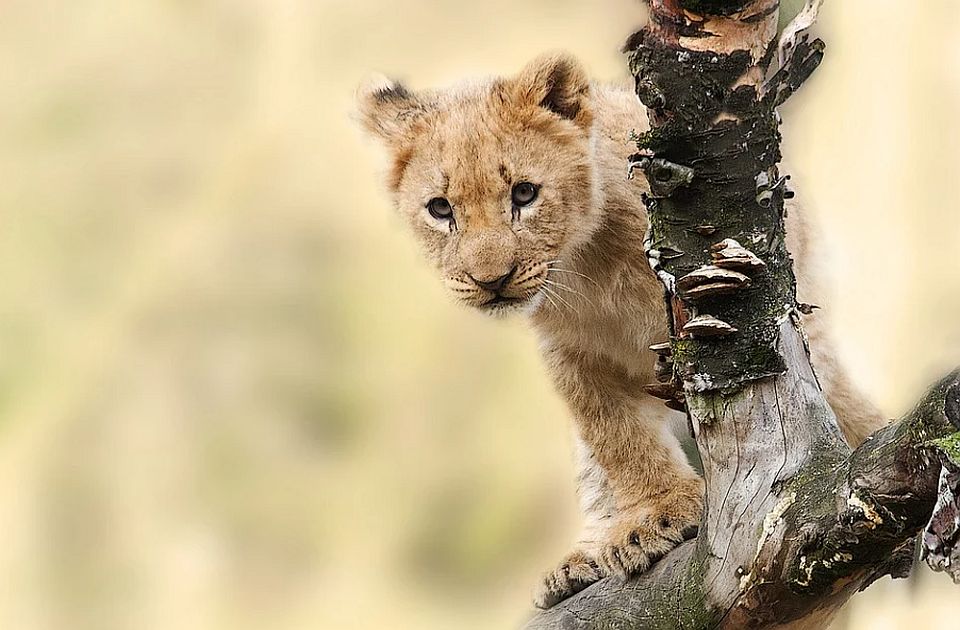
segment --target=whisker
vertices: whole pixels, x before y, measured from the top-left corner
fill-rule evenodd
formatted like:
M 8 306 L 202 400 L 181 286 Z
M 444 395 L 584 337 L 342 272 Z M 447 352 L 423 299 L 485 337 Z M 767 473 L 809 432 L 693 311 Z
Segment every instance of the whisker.
M 583 273 L 572 270 L 555 267 L 550 267 L 548 263 L 548 271 L 556 271 L 556 272 L 572 274 L 583 278 L 589 281 L 594 284 L 598 288 L 602 288 L 597 281 L 591 277 Z
M 557 312 L 561 312 L 558 306 L 549 293 L 549 292 L 545 291 L 543 294 L 544 296 L 557 311 Z
M 596 304 L 585 295 L 582 293 L 573 289 L 570 287 L 559 282 L 550 280 L 548 279 L 544 279 L 544 282 L 550 285 L 564 290 L 577 296 L 588 303 L 595 309 L 597 308 Z
M 575 310 L 569 302 L 557 292 L 552 290 L 547 286 L 543 286 L 544 290 L 552 294 L 559 301 L 569 309 L 573 312 L 575 312 Z
M 566 311 L 559 306 L 555 300 L 558 297 L 556 293 L 548 288 L 545 285 L 542 289 L 546 298 L 549 300 L 563 320 L 567 320 Z

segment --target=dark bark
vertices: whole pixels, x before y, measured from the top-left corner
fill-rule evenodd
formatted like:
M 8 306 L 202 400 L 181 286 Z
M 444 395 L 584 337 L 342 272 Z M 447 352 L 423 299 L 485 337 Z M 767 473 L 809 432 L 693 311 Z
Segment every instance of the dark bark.
M 678 304 L 673 310 L 675 334 L 687 324 L 692 313 L 709 314 L 737 329 L 735 334 L 699 338 L 694 335 L 674 336 L 673 359 L 683 378 L 702 390 L 719 389 L 784 372 L 785 365 L 774 349 L 778 331 L 778 321 L 794 303 L 795 287 L 783 229 L 783 197 L 786 191 L 775 164 L 780 160 L 778 125 L 774 108 L 760 100 L 756 85 L 732 86 L 754 64 L 746 50 L 725 56 L 709 52 L 685 51 L 682 63 L 676 49 L 649 35 L 639 40 L 630 58 L 641 100 L 655 113 L 653 130 L 640 139 L 635 161 L 651 183 L 651 195 L 645 200 L 651 225 L 649 252 L 662 277 L 671 283 L 713 263 L 710 248 L 729 237 L 749 247 L 766 265 L 752 271 L 749 286 L 733 295 L 723 292 Z M 722 113 L 732 117 L 714 124 Z

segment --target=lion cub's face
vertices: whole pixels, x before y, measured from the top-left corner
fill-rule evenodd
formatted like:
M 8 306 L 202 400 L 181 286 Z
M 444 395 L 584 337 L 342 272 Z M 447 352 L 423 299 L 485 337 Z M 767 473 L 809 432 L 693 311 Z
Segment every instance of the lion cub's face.
M 567 57 L 544 57 L 530 64 L 517 77 L 457 90 L 415 94 L 394 83 L 368 89 L 360 95 L 360 116 L 365 128 L 383 140 L 394 158 L 389 184 L 397 205 L 430 258 L 439 270 L 446 286 L 460 301 L 491 313 L 539 306 L 543 292 L 548 290 L 548 270 L 591 235 L 599 211 L 594 196 L 590 134 L 592 118 L 589 82 L 578 64 Z

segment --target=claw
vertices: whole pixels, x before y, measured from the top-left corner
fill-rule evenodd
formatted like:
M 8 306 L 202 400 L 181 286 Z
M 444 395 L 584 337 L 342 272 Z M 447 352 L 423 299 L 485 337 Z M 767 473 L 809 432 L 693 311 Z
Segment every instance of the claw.
M 681 531 L 681 536 L 684 541 L 695 539 L 699 533 L 699 525 L 692 525 L 687 527 Z

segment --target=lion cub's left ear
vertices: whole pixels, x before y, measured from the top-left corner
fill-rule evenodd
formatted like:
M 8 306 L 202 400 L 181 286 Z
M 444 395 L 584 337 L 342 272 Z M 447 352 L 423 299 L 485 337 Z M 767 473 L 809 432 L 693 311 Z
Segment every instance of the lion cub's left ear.
M 521 105 L 541 107 L 564 119 L 570 120 L 583 129 L 588 129 L 592 123 L 593 115 L 590 96 L 591 90 L 590 82 L 586 72 L 577 59 L 565 53 L 556 53 L 539 57 L 527 65 L 518 76 L 507 82 L 506 86 L 516 103 Z
M 398 142 L 410 133 L 415 121 L 425 113 L 427 108 L 421 99 L 401 84 L 378 74 L 364 82 L 357 91 L 356 104 L 356 117 L 365 130 L 389 144 Z

